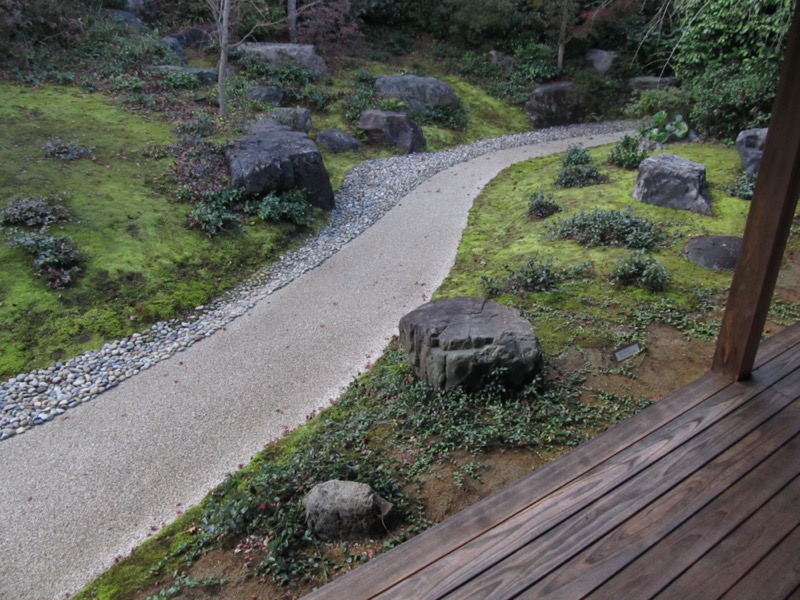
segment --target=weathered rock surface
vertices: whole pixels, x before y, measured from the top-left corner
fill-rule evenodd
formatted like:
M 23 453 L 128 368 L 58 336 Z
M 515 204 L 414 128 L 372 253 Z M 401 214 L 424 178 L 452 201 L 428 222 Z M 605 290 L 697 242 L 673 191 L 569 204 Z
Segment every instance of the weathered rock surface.
M 739 133 L 736 140 L 736 145 L 744 171 L 750 174 L 754 175 L 758 172 L 768 132 L 768 128 L 753 129 L 745 130 Z
M 254 87 L 248 90 L 247 95 L 250 98 L 257 101 L 269 104 L 280 105 L 285 96 L 284 91 L 278 86 L 272 85 Z
M 358 128 L 364 131 L 368 139 L 372 142 L 401 148 L 406 154 L 422 151 L 425 145 L 424 135 L 420 127 L 411 121 L 405 113 L 377 110 L 368 110 L 361 113 Z
M 182 48 L 207 49 L 214 41 L 217 31 L 215 26 L 211 24 L 206 25 L 199 25 L 192 27 L 170 34 L 167 36 L 176 39 Z
M 214 69 L 169 65 L 158 65 L 151 68 L 154 70 L 164 72 L 181 73 L 185 73 L 195 76 L 202 84 L 210 84 L 218 82 L 218 71 Z
M 641 202 L 679 210 L 686 210 L 707 216 L 711 214 L 708 184 L 704 165 L 671 154 L 663 154 L 647 158 L 641 162 L 632 196 Z
M 679 83 L 678 79 L 674 77 L 641 76 L 628 79 L 628 86 L 632 89 L 639 91 L 645 91 L 670 87 L 677 87 Z
M 502 373 L 502 378 L 507 386 L 518 389 L 532 382 L 542 369 L 542 354 L 534 328 L 515 309 L 479 298 L 463 297 L 429 302 L 401 318 L 399 328 L 400 342 L 407 353 L 415 375 L 433 387 L 444 389 L 459 387 L 469 390 L 481 389 L 490 375 Z
M 508 72 L 513 71 L 516 66 L 516 60 L 515 58 L 497 50 L 491 50 L 488 54 L 488 59 L 490 63 L 495 65 L 503 71 Z
M 321 130 L 317 135 L 316 140 L 317 144 L 324 147 L 332 153 L 337 153 L 349 151 L 360 150 L 362 146 L 360 141 L 353 136 L 343 131 L 337 129 Z
M 685 248 L 689 260 L 695 264 L 710 270 L 733 270 L 736 266 L 742 243 L 742 238 L 731 236 L 702 236 L 689 241 Z
M 301 131 L 306 133 L 311 129 L 312 123 L 312 118 L 311 111 L 306 108 L 290 108 L 279 108 L 271 109 L 268 114 L 270 118 L 297 131 Z
M 292 128 L 282 124 L 273 119 L 263 118 L 254 122 L 243 125 L 243 132 L 250 134 L 257 134 L 275 130 L 286 131 L 292 131 Z
M 185 63 L 187 59 L 186 55 L 182 46 L 177 38 L 170 36 L 163 37 L 160 41 L 168 48 L 178 57 L 181 62 Z
M 303 133 L 276 127 L 237 140 L 226 152 L 233 186 L 244 188 L 248 194 L 261 194 L 273 191 L 282 192 L 298 188 L 304 191 L 308 202 L 326 210 L 332 210 L 334 206 L 334 197 L 329 175 L 324 165 L 321 154 L 315 144 Z
M 279 65 L 288 63 L 304 67 L 317 76 L 324 76 L 328 74 L 327 66 L 323 58 L 317 54 L 313 45 L 275 43 L 244 43 L 239 46 L 240 53 L 254 56 L 270 64 Z
M 386 530 L 385 521 L 390 515 L 394 505 L 382 498 L 367 484 L 349 481 L 331 480 L 315 485 L 303 499 L 303 503 L 306 513 L 306 520 L 310 528 L 320 539 L 329 540 L 352 539 L 378 531 Z
M 126 10 L 134 14 L 143 20 L 150 22 L 156 20 L 159 16 L 160 13 L 159 8 L 160 0 L 126 0 Z
M 591 62 L 596 72 L 601 75 L 605 75 L 611 71 L 619 55 L 617 52 L 598 49 L 591 49 L 586 53 L 585 57 L 587 61 Z
M 375 94 L 381 98 L 392 98 L 404 101 L 408 104 L 411 114 L 421 113 L 436 108 L 442 108 L 455 107 L 459 105 L 459 100 L 451 86 L 433 77 L 424 77 L 413 75 L 394 75 L 378 77 L 375 82 Z
M 525 109 L 529 117 L 533 128 L 544 128 L 554 126 L 565 125 L 579 122 L 583 116 L 584 111 L 582 94 L 575 83 L 566 81 L 540 85 L 534 88 L 528 101 L 525 105 Z
M 111 18 L 115 21 L 136 29 L 142 29 L 147 28 L 145 24 L 138 16 L 131 12 L 115 9 L 107 9 L 107 12 Z

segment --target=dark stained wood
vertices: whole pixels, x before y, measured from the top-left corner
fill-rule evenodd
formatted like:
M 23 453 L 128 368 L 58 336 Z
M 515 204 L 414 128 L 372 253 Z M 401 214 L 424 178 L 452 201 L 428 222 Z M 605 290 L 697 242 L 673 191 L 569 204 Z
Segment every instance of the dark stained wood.
M 768 556 L 757 565 L 724 596 L 722 600 L 748 600 L 756 598 L 760 600 L 782 600 L 788 597 L 795 589 L 796 582 L 800 577 L 800 526 L 798 526 L 783 540 L 773 550 Z M 794 502 L 795 514 L 800 503 L 800 495 L 795 491 Z M 786 577 L 787 570 L 793 574 L 793 578 Z
M 757 536 L 749 529 L 774 525 L 760 508 L 790 506 L 800 520 L 794 491 L 800 466 L 800 332 L 799 323 L 769 340 L 758 353 L 758 367 L 750 380 L 736 383 L 711 373 L 617 427 L 466 511 L 319 590 L 312 598 L 485 598 L 526 597 L 579 598 L 591 593 L 596 598 L 647 598 L 666 588 L 665 598 L 684 596 L 671 594 L 673 579 L 678 586 L 695 572 L 694 585 L 717 566 L 741 577 L 763 562 L 778 542 L 770 528 L 760 535 L 770 544 L 753 544 L 760 554 L 727 566 L 733 555 L 751 552 L 745 538 Z M 791 529 L 791 519 L 783 519 L 781 527 Z M 726 581 L 726 592 L 736 581 Z M 719 555 L 726 546 L 735 549 Z
M 751 372 L 774 290 L 800 192 L 800 75 L 800 10 L 795 10 L 788 48 L 772 114 L 772 121 L 745 230 L 741 252 L 733 279 L 712 369 L 736 380 L 746 378 Z

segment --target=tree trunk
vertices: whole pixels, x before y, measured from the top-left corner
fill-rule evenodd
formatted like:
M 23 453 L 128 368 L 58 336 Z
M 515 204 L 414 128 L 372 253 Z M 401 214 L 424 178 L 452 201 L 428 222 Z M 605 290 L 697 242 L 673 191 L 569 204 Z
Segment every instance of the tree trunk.
M 219 34 L 220 52 L 218 76 L 218 97 L 220 114 L 223 118 L 228 116 L 226 76 L 227 76 L 229 41 L 229 32 L 230 4 L 231 0 L 222 0 L 221 21 Z
M 287 12 L 287 16 L 289 35 L 289 41 L 292 43 L 297 43 L 297 0 L 288 0 Z
M 557 66 L 559 71 L 563 71 L 565 48 L 567 41 L 567 34 L 570 17 L 572 10 L 572 0 L 562 0 L 562 10 L 559 34 L 558 43 L 558 51 Z

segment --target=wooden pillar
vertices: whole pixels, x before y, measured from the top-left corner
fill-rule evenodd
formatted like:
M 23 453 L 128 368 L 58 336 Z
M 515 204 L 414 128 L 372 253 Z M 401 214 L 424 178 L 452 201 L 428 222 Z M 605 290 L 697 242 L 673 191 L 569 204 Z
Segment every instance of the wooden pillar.
M 791 228 L 800 190 L 800 10 L 796 7 L 788 46 L 754 194 L 745 230 L 742 247 L 734 275 L 713 363 L 712 369 L 735 380 L 741 380 L 749 376 L 753 366 Z

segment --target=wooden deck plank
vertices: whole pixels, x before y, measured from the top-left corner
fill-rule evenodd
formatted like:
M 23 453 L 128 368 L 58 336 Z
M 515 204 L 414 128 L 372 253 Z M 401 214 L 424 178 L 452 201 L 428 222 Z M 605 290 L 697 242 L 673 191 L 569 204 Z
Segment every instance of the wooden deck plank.
M 592 546 L 528 589 L 519 598 L 581 598 L 598 589 L 595 598 L 648 597 L 640 587 L 634 588 L 628 578 L 617 579 L 626 583 L 620 587 L 605 585 L 609 578 L 658 543 L 659 549 L 665 537 L 682 526 L 691 531 L 695 543 L 684 553 L 663 554 L 660 561 L 649 555 L 641 562 L 648 562 L 662 571 L 673 570 L 676 576 L 694 562 L 693 554 L 699 546 L 712 544 L 720 531 L 730 531 L 764 504 L 797 475 L 784 473 L 782 467 L 788 464 L 800 464 L 800 436 L 796 436 L 796 425 L 787 422 L 789 418 L 800 419 L 800 402 L 790 408 L 792 415 L 783 410 L 745 440 L 693 475 Z M 762 461 L 750 471 L 753 459 Z
M 470 578 L 469 582 L 457 588 L 458 598 L 512 598 L 596 541 L 671 488 L 700 466 L 699 462 L 721 454 L 791 402 L 789 398 L 778 394 L 768 402 L 755 400 L 748 402 L 725 420 L 715 419 L 712 427 L 703 427 L 687 434 L 687 430 L 707 417 L 699 409 L 685 416 L 693 418 L 681 428 L 668 427 L 652 436 L 656 443 L 636 454 L 636 461 L 647 460 L 647 466 L 653 465 L 644 476 L 628 478 L 609 494 L 605 489 L 593 496 L 594 502 L 571 515 L 550 532 L 537 527 L 538 514 L 527 511 L 507 527 L 501 526 L 481 538 L 480 542 L 472 545 L 480 547 L 481 556 L 462 569 L 462 582 Z M 518 540 L 535 541 L 532 552 L 519 552 L 524 546 Z M 800 372 L 794 372 L 791 384 L 800 388 Z M 442 583 L 425 582 L 426 588 L 439 589 Z M 589 480 L 594 488 L 603 487 L 603 480 Z M 709 409 L 726 405 L 726 401 L 716 405 L 707 403 Z M 681 439 L 680 444 L 673 444 L 672 439 Z M 414 594 L 401 597 L 425 597 Z M 616 474 L 613 470 L 608 473 L 613 478 Z M 570 499 L 568 495 L 559 504 Z
M 309 598 L 372 598 L 438 561 L 449 562 L 449 555 L 491 529 L 505 522 L 549 496 L 566 488 L 602 463 L 622 453 L 658 429 L 676 421 L 699 404 L 730 386 L 730 382 L 716 374 L 710 373 L 664 399 L 640 414 L 501 491 L 337 580 L 312 594 Z M 753 392 L 766 387 L 770 381 L 784 376 L 800 363 L 800 322 L 766 341 L 762 346 L 756 360 L 758 368 L 751 381 L 735 386 L 750 386 Z M 402 597 L 393 591 L 387 597 Z
M 629 563 L 610 580 L 603 582 L 603 586 L 587 596 L 590 600 L 614 600 L 626 596 L 638 598 L 651 598 L 722 540 L 741 523 L 751 516 L 796 476 L 783 468 L 792 462 L 779 463 L 787 454 L 785 446 L 769 460 L 764 462 L 743 480 L 736 484 L 648 551 Z M 800 448 L 800 440 L 796 437 L 789 443 L 796 448 L 788 453 L 795 452 Z M 793 456 L 794 464 L 800 466 L 800 458 Z
M 800 526 L 794 529 L 774 550 L 730 590 L 723 596 L 723 600 L 784 600 L 792 594 L 800 583 Z
M 683 600 L 704 600 L 721 597 L 746 573 L 774 548 L 776 543 L 800 525 L 800 511 L 796 510 L 800 502 L 800 486 L 796 479 L 761 509 L 696 562 L 660 594 L 655 597 L 659 600 L 670 600 L 676 598 Z

